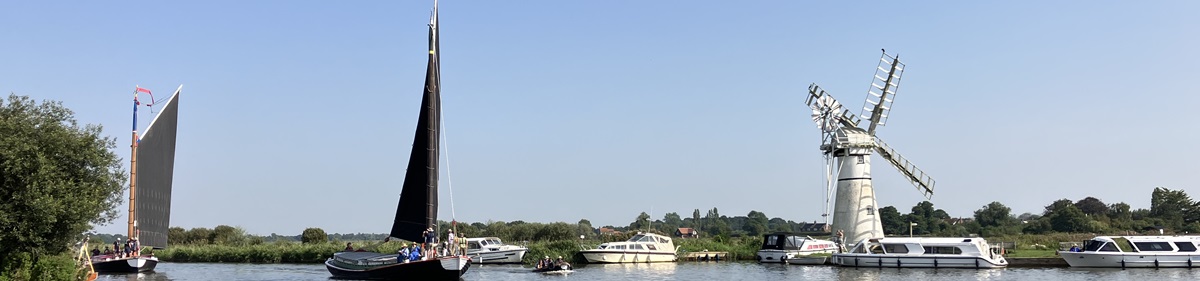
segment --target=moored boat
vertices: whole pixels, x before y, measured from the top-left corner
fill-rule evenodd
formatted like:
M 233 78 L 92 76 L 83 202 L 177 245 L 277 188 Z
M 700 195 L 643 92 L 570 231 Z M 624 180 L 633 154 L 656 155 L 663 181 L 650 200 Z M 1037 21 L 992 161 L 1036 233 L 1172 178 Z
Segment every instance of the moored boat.
M 677 248 L 673 245 L 671 238 L 665 236 L 652 233 L 639 233 L 626 241 L 602 243 L 597 248 L 579 251 L 589 263 L 640 263 L 663 262 L 673 262 L 677 259 L 676 252 Z
M 466 239 L 467 245 L 467 255 L 470 256 L 473 263 L 492 264 L 515 263 L 521 263 L 524 256 L 528 249 L 521 246 L 504 244 L 500 238 L 494 237 L 480 237 L 476 238 L 470 238 Z
M 816 239 L 806 236 L 801 236 L 788 233 L 772 233 L 764 235 L 764 237 L 762 245 L 756 254 L 756 259 L 761 263 L 785 263 L 791 260 L 819 253 L 835 253 L 838 247 L 833 241 Z M 821 263 L 825 262 L 822 258 Z
M 1007 260 L 983 238 L 934 238 L 889 237 L 862 240 L 848 252 L 833 254 L 833 263 L 848 267 L 878 267 L 901 268 L 1002 268 L 1008 265 Z
M 1098 236 L 1085 242 L 1083 248 L 1057 252 L 1071 267 L 1116 268 L 1185 268 L 1200 267 L 1200 252 L 1196 251 L 1200 243 L 1200 236 Z

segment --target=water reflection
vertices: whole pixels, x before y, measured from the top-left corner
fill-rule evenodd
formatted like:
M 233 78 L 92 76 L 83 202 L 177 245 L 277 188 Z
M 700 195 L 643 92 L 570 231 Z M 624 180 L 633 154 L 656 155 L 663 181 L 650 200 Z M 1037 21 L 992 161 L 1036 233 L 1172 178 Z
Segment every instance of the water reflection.
M 148 272 L 144 273 L 101 273 L 96 280 L 103 281 L 171 281 L 167 274 L 156 272 Z
M 609 264 L 589 265 L 586 269 L 593 270 L 599 269 L 604 275 L 613 276 L 622 276 L 633 279 L 648 280 L 661 280 L 669 278 L 674 275 L 677 263 L 671 262 L 665 262 L 663 263 L 625 263 Z

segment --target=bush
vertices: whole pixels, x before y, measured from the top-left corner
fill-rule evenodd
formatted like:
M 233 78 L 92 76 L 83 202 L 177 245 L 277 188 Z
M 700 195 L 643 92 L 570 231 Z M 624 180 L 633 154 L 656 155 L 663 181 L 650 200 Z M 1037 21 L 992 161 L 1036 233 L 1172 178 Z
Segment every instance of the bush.
M 69 254 L 65 254 L 50 256 L 42 256 L 35 258 L 28 253 L 16 253 L 0 258 L 0 281 L 19 280 L 78 280 L 82 272 L 78 271 L 74 259 Z

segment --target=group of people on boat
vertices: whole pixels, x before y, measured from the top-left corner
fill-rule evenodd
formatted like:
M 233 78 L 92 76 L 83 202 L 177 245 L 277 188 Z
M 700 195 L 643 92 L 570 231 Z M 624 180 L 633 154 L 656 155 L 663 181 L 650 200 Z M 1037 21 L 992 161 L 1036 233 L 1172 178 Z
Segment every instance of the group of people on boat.
M 546 271 L 567 270 L 571 270 L 572 268 L 571 264 L 565 261 L 562 256 L 558 256 L 556 260 L 551 260 L 549 256 L 543 256 L 545 257 L 537 262 L 536 266 L 535 271 Z
M 94 247 L 91 251 L 91 256 L 99 256 L 103 255 L 112 256 L 115 258 L 122 258 L 139 256 L 141 251 L 140 244 L 136 237 L 124 241 L 122 244 L 120 237 L 114 241 L 110 249 L 107 245 L 102 252 L 98 247 Z
M 452 241 L 454 242 L 445 243 L 442 248 L 437 249 L 438 241 L 435 230 L 431 227 L 426 229 L 422 235 L 422 243 L 402 243 L 401 247 L 397 252 L 397 261 L 402 263 L 407 262 L 433 258 L 440 256 L 451 256 L 465 254 L 459 252 L 465 249 L 466 237 L 456 237 L 454 230 L 448 230 L 446 241 Z M 343 251 L 348 252 L 359 252 L 368 251 L 372 246 L 355 249 L 351 243 L 347 243 Z M 383 241 L 386 242 L 390 241 L 390 236 Z

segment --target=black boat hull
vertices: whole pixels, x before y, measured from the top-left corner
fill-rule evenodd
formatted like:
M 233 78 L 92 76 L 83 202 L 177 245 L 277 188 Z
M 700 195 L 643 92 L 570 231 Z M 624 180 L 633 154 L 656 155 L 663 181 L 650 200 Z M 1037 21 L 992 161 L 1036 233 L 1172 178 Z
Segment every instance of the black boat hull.
M 454 257 L 445 257 L 434 259 L 393 264 L 360 269 L 347 268 L 339 265 L 331 259 L 324 262 L 334 279 L 357 279 L 380 280 L 458 280 L 471 267 L 469 259 Z
M 152 259 L 147 257 L 136 257 L 132 258 L 114 259 L 102 261 L 97 261 L 93 260 L 92 264 L 95 271 L 99 273 L 136 273 L 153 271 L 159 261 L 156 258 Z

